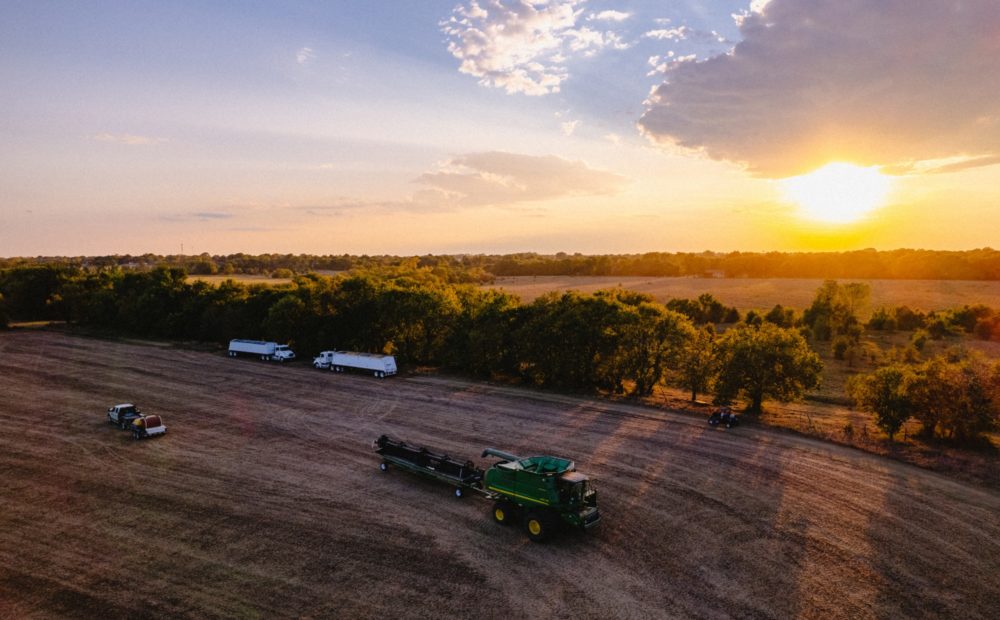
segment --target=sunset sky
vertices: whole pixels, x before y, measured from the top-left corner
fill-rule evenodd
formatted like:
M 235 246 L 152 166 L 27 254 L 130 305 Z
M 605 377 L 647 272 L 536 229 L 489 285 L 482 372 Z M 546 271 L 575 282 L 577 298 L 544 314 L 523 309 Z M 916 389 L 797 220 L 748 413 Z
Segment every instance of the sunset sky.
M 0 256 L 136 253 L 382 253 L 727 251 L 998 247 L 1000 226 L 1000 9 L 996 0 L 763 0 L 321 1 L 28 2 L 0 2 Z

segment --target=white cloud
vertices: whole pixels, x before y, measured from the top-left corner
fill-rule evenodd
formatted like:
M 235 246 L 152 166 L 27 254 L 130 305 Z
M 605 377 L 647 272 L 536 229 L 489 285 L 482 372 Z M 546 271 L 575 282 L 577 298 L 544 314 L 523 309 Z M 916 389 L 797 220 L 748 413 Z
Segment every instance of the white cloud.
M 307 64 L 311 61 L 316 57 L 315 53 L 313 49 L 309 47 L 302 47 L 297 51 L 296 56 L 296 60 L 298 64 L 303 65 Z
M 167 142 L 166 138 L 159 138 L 130 134 L 121 134 L 101 133 L 92 136 L 93 140 L 104 142 L 111 142 L 133 146 L 155 145 Z
M 441 23 L 442 30 L 449 38 L 448 51 L 460 61 L 459 71 L 477 77 L 482 85 L 501 88 L 512 94 L 543 95 L 559 91 L 561 83 L 570 76 L 565 64 L 574 54 L 590 56 L 605 48 L 624 49 L 628 47 L 616 33 L 597 31 L 588 27 L 575 27 L 582 10 L 577 8 L 585 0 L 470 0 L 468 4 L 456 7 L 451 17 Z
M 613 10 L 605 10 L 595 13 L 591 13 L 587 18 L 588 21 L 608 21 L 621 22 L 631 17 L 632 13 Z
M 645 133 L 659 142 L 701 150 L 712 158 L 744 163 L 754 174 L 772 177 L 794 176 L 838 159 L 866 166 L 917 167 L 920 161 L 963 157 L 964 166 L 994 161 L 1000 150 L 1000 73 L 995 66 L 1000 49 L 1000 15 L 995 0 L 940 0 L 933 2 L 872 2 L 868 0 L 773 0 L 756 4 L 739 26 L 743 40 L 730 53 L 695 63 L 687 62 L 669 66 L 665 82 L 652 93 L 640 123 Z
M 683 25 L 675 28 L 663 29 L 658 29 L 645 32 L 642 36 L 645 38 L 650 38 L 660 40 L 670 40 L 677 41 L 687 39 L 689 28 Z
M 458 207 L 491 205 L 500 206 L 572 196 L 616 194 L 626 184 L 626 178 L 618 174 L 589 167 L 584 162 L 569 160 L 554 156 L 535 156 L 495 151 L 462 155 L 447 162 L 437 171 L 421 175 L 416 182 L 428 188 L 414 194 L 413 200 L 418 203 L 449 204 Z
M 681 41 L 689 39 L 699 43 L 713 44 L 714 43 L 729 43 L 726 38 L 713 29 L 709 31 L 690 28 L 686 24 L 678 27 L 662 29 L 657 29 L 645 32 L 642 37 L 660 40 Z

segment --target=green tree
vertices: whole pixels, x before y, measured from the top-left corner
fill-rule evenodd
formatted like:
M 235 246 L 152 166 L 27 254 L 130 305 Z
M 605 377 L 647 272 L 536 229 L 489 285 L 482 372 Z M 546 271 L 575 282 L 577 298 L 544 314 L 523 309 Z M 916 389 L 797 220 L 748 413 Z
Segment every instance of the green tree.
M 691 401 L 695 402 L 699 393 L 707 392 L 711 387 L 717 371 L 715 345 L 716 333 L 714 328 L 708 325 L 697 331 L 693 338 L 688 339 L 680 351 L 677 367 L 678 384 L 691 392 Z
M 810 349 L 806 341 L 797 331 L 781 328 L 770 323 L 764 322 L 758 326 L 743 324 L 729 330 L 718 339 L 718 362 L 719 374 L 717 394 L 719 402 L 727 402 L 742 394 L 749 400 L 748 412 L 760 413 L 765 397 L 785 402 L 799 398 L 808 390 L 818 386 L 822 364 L 817 354 Z
M 682 314 L 668 310 L 658 303 L 648 301 L 632 304 L 626 299 L 619 309 L 615 326 L 618 345 L 612 354 L 610 366 L 617 370 L 616 376 L 610 382 L 621 391 L 625 390 L 623 384 L 626 380 L 632 384 L 632 396 L 648 396 L 663 378 L 667 368 L 675 364 L 686 342 L 692 338 L 695 331 L 689 319 Z
M 991 367 L 980 359 L 974 358 L 953 362 L 939 356 L 929 361 L 919 368 L 910 392 L 913 404 L 914 416 L 922 423 L 922 434 L 928 437 L 938 436 L 959 442 L 966 442 L 996 428 L 998 420 L 997 401 L 997 366 Z
M 870 286 L 865 283 L 848 283 L 840 286 L 836 280 L 826 280 L 818 290 L 813 303 L 803 312 L 803 323 L 810 328 L 812 335 L 816 340 L 827 341 L 838 335 L 860 338 L 860 332 L 854 328 L 859 325 L 858 315 L 867 306 L 870 295 Z
M 876 425 L 887 434 L 891 442 L 902 426 L 911 416 L 915 408 L 911 394 L 911 387 L 916 379 L 916 374 L 906 365 L 893 365 L 880 368 L 869 374 L 854 376 L 848 385 L 848 390 L 859 408 L 873 413 Z

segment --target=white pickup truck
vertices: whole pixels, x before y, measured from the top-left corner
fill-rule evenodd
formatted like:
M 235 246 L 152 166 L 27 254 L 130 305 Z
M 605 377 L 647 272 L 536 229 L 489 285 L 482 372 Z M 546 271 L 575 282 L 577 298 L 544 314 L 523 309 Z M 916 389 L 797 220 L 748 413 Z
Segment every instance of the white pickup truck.
M 390 355 L 343 351 L 323 351 L 318 357 L 314 358 L 313 364 L 315 368 L 328 368 L 335 372 L 343 372 L 347 369 L 354 369 L 369 372 L 379 379 L 397 374 L 397 367 L 394 357 Z
M 107 411 L 107 418 L 109 423 L 117 425 L 122 430 L 130 427 L 133 420 L 138 419 L 142 414 L 140 409 L 135 405 L 131 403 L 123 403 L 110 407 Z

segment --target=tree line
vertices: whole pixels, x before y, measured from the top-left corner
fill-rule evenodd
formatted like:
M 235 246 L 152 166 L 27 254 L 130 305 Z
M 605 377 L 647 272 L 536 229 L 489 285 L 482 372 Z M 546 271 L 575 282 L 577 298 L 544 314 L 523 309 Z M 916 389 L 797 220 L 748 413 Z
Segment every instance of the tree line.
M 92 328 L 143 337 L 225 343 L 234 338 L 256 338 L 290 343 L 302 358 L 333 348 L 395 354 L 402 364 L 439 366 L 480 378 L 509 378 L 542 387 L 645 397 L 663 383 L 686 389 L 694 400 L 707 393 L 719 404 L 743 402 L 749 412 L 759 413 L 767 400 L 794 401 L 819 385 L 823 364 L 815 349 L 829 346 L 835 358 L 851 361 L 864 349 L 861 336 L 866 329 L 889 329 L 886 316 L 919 332 L 940 321 L 946 328 L 938 331 L 943 338 L 1000 319 L 1000 314 L 977 306 L 926 315 L 897 307 L 874 312 L 867 326 L 858 319 L 870 296 L 867 284 L 825 281 L 811 305 L 800 313 L 778 305 L 766 312 L 752 311 L 743 316 L 707 294 L 695 299 L 674 299 L 663 305 L 648 295 L 621 289 L 546 294 L 527 304 L 507 292 L 450 281 L 432 266 L 419 267 L 412 261 L 400 267 L 380 266 L 333 276 L 304 274 L 283 285 L 248 285 L 228 280 L 217 286 L 188 279 L 186 270 L 165 265 L 141 272 L 113 267 L 87 270 L 78 266 L 30 265 L 0 270 L 0 326 L 8 320 L 62 320 Z M 922 421 L 925 434 L 963 443 L 995 428 L 1000 397 L 1000 365 L 969 359 L 936 358 L 925 360 L 915 354 L 854 378 L 848 392 L 891 438 L 910 416 Z
M 38 264 L 58 264 L 100 269 L 118 267 L 134 270 L 148 270 L 163 265 L 182 268 L 192 274 L 262 274 L 288 277 L 313 271 L 344 271 L 358 269 L 401 267 L 410 264 L 434 270 L 451 282 L 483 282 L 496 277 L 519 276 L 569 276 L 716 277 L 881 279 L 1000 280 L 1000 251 L 984 248 L 965 251 L 942 251 L 907 249 L 879 251 L 873 249 L 845 252 L 769 252 L 765 253 L 731 252 L 670 253 L 666 252 L 608 255 L 518 253 L 505 255 L 474 254 L 403 257 L 387 255 L 376 256 L 283 254 L 175 255 L 119 255 L 88 257 L 26 257 L 0 258 L 0 268 Z
M 739 319 L 739 314 L 708 295 L 661 305 L 648 295 L 614 288 L 586 295 L 577 292 L 551 293 L 525 305 L 509 293 L 446 281 L 431 268 L 383 268 L 330 277 L 313 274 L 298 276 L 287 286 L 244 285 L 230 280 L 216 286 L 189 280 L 184 269 L 164 266 L 145 271 L 39 265 L 0 270 L 0 291 L 4 296 L 4 311 L 16 319 L 65 320 L 80 325 L 139 336 L 224 343 L 233 338 L 260 338 L 291 343 L 301 356 L 310 356 L 329 348 L 392 353 L 409 365 L 437 365 L 480 377 L 512 377 L 537 386 L 574 390 L 599 390 L 630 396 L 647 396 L 664 380 L 692 389 L 695 395 L 718 382 L 720 400 L 747 399 L 752 410 L 759 411 L 765 398 L 784 400 L 798 397 L 818 383 L 820 361 L 797 331 L 772 325 L 739 325 L 717 338 L 712 323 Z M 747 373 L 746 366 L 771 366 L 769 374 Z M 707 336 L 711 340 L 706 357 L 699 346 Z

